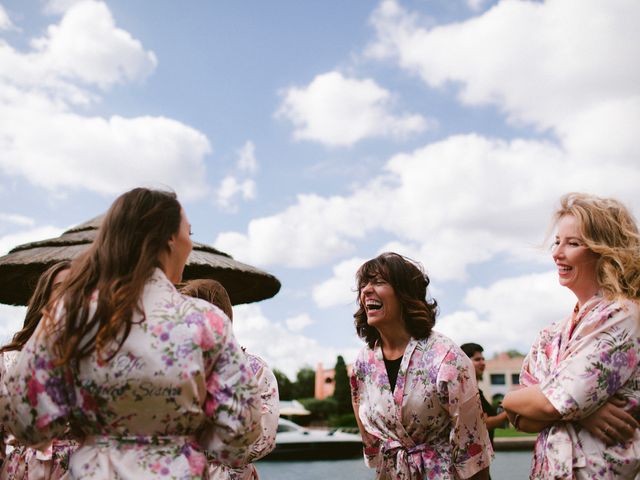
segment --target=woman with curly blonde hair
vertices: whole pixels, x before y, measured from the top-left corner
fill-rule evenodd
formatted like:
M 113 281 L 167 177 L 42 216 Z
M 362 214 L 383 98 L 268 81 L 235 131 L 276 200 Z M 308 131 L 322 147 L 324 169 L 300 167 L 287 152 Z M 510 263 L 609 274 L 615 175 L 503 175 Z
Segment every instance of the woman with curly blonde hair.
M 628 209 L 617 200 L 578 193 L 564 195 L 553 218 L 556 231 L 552 256 L 558 272 L 559 283 L 573 292 L 578 300 L 574 310 L 566 319 L 544 328 L 539 334 L 523 364 L 520 380 L 524 388 L 506 395 L 503 404 L 516 428 L 538 433 L 531 473 L 532 479 L 597 479 L 640 478 L 640 432 L 637 421 L 640 403 L 640 237 L 636 223 Z

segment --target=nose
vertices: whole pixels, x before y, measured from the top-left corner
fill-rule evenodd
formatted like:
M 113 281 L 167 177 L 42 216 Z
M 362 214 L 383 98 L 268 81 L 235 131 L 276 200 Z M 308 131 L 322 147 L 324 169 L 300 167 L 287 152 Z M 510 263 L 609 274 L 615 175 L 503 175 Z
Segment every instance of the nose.
M 371 282 L 367 282 L 361 289 L 361 293 L 366 293 L 372 291 L 373 287 Z
M 561 245 L 555 245 L 552 251 L 552 257 L 554 261 L 558 261 L 559 259 L 564 257 L 564 250 Z

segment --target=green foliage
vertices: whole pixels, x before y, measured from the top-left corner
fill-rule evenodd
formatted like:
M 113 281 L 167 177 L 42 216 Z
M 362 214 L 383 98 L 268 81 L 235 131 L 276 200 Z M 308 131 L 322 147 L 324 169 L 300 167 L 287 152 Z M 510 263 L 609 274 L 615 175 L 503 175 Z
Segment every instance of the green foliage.
M 338 413 L 342 414 L 346 414 L 352 411 L 351 397 L 349 380 L 346 365 L 342 356 L 338 356 L 335 368 L 335 375 L 334 380 L 335 384 L 335 388 L 333 397 L 337 403 Z
M 272 369 L 277 382 L 279 392 L 279 396 L 280 400 L 293 400 L 293 385 L 291 381 L 286 374 L 276 369 Z
M 332 398 L 328 398 L 323 400 L 319 400 L 314 398 L 308 398 L 299 400 L 307 410 L 311 411 L 311 420 L 315 420 L 326 421 L 331 416 L 337 414 L 337 402 Z
M 509 358 L 516 358 L 523 357 L 526 356 L 518 351 L 519 350 L 512 349 L 506 352 Z
M 315 394 L 315 371 L 307 366 L 297 371 L 296 380 L 293 384 L 293 398 L 297 399 L 313 397 Z
M 357 428 L 358 426 L 355 417 L 354 413 L 348 413 L 340 415 L 336 415 L 329 417 L 328 423 L 330 427 L 335 428 Z

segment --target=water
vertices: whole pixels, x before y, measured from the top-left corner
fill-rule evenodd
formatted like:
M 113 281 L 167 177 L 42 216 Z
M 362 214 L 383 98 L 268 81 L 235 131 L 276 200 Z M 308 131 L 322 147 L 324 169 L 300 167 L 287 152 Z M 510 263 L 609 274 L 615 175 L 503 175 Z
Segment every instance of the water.
M 343 480 L 372 480 L 375 476 L 374 471 L 365 467 L 363 460 L 359 458 L 348 460 L 304 462 L 258 462 L 257 467 L 261 480 Z M 491 480 L 527 480 L 532 455 L 532 451 L 501 451 L 496 453 L 496 457 L 491 466 Z

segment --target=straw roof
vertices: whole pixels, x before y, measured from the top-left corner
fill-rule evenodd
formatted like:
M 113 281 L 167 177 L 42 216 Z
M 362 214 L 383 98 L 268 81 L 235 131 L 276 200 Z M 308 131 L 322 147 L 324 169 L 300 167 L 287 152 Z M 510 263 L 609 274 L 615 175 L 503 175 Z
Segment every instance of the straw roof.
M 99 216 L 66 231 L 60 237 L 19 245 L 14 248 L 6 255 L 0 258 L 0 303 L 19 305 L 26 305 L 42 272 L 50 266 L 60 261 L 73 259 L 86 250 L 95 238 L 103 216 Z M 218 280 L 228 291 L 232 304 L 250 303 L 272 297 L 279 291 L 281 284 L 276 277 L 255 267 L 236 261 L 229 255 L 205 244 L 193 242 L 193 250 L 188 259 L 182 279 L 210 278 Z

